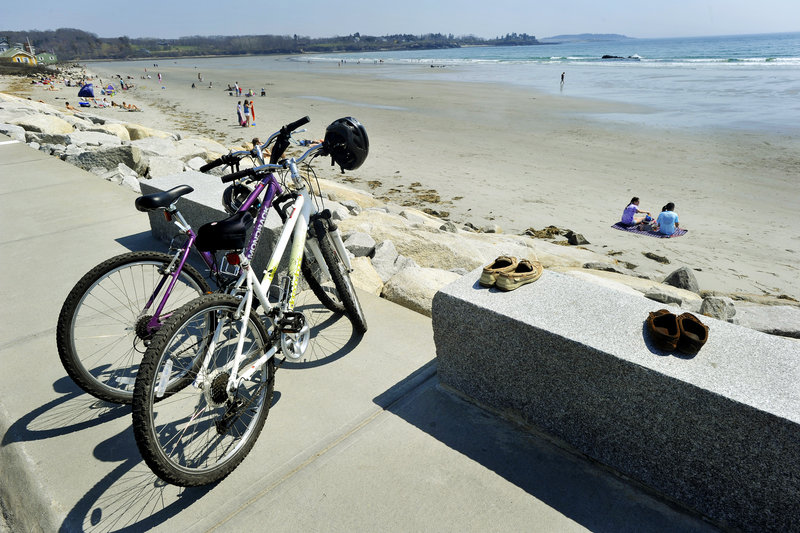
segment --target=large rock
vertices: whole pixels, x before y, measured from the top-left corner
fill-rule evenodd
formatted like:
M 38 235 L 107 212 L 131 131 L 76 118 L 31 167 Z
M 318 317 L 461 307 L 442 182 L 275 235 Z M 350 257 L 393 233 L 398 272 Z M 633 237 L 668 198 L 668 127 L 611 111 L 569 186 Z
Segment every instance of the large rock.
M 384 285 L 382 280 L 372 265 L 370 259 L 366 257 L 356 257 L 351 259 L 351 265 L 354 269 L 349 275 L 354 286 L 361 290 L 375 295 L 380 296 Z
M 615 264 L 614 260 L 606 256 L 585 250 L 560 246 L 540 240 L 520 236 L 497 234 L 452 233 L 438 230 L 441 220 L 435 228 L 427 224 L 410 226 L 405 218 L 379 209 L 367 209 L 358 216 L 344 220 L 339 224 L 343 232 L 363 231 L 370 234 L 376 242 L 391 240 L 399 253 L 414 260 L 420 266 L 447 270 L 458 268 L 470 270 L 488 263 L 501 255 L 510 255 L 519 258 L 538 259 L 547 269 L 554 266 L 569 267 L 579 267 L 588 262 L 604 262 Z
M 32 132 L 26 132 L 24 136 L 27 143 L 52 144 L 57 144 L 70 145 L 71 143 L 69 136 L 70 134 L 52 134 Z
M 122 141 L 130 141 L 130 134 L 123 124 L 115 123 L 108 123 L 100 125 L 93 125 L 85 129 L 85 131 L 92 131 L 105 133 L 116 136 Z
M 740 325 L 769 334 L 800 339 L 800 308 L 795 306 L 765 305 L 759 305 L 740 303 L 736 306 L 737 311 L 736 317 Z M 799 342 L 797 352 L 800 361 L 800 344 Z
M 391 240 L 387 240 L 380 243 L 375 246 L 374 253 L 372 259 L 372 264 L 374 268 L 384 283 L 397 273 L 395 263 L 399 255 L 398 251 Z
M 320 178 L 319 181 L 322 190 L 338 202 L 347 201 L 353 201 L 364 209 L 372 207 L 381 207 L 384 205 L 381 201 L 377 200 L 369 193 L 357 190 L 344 184 L 330 180 Z
M 185 168 L 185 164 L 182 160 L 171 157 L 151 156 L 147 158 L 148 169 L 147 172 L 147 176 L 151 178 L 165 177 L 183 172 Z
M 684 309 L 694 312 L 700 312 L 702 301 L 701 297 L 693 292 L 663 284 L 659 284 L 653 286 L 645 292 L 645 297 L 655 301 L 667 304 L 674 304 Z
M 106 133 L 86 131 L 77 131 L 68 135 L 69 142 L 63 144 L 72 144 L 78 146 L 104 146 L 121 145 L 122 140 L 117 136 Z
M 199 152 L 205 152 L 209 160 L 214 159 L 228 152 L 227 148 L 221 144 L 213 140 L 204 138 L 189 138 L 185 139 L 181 139 L 175 143 L 179 153 L 187 153 L 195 151 Z
M 691 269 L 687 267 L 682 267 L 666 276 L 663 283 L 694 292 L 699 293 L 700 291 L 698 283 Z
M 370 256 L 375 250 L 376 242 L 370 235 L 364 232 L 356 232 L 351 234 L 345 239 L 344 244 L 345 248 L 356 257 Z
M 67 162 L 88 170 L 94 167 L 114 168 L 121 163 L 134 170 L 137 174 L 142 175 L 146 169 L 146 163 L 142 157 L 141 149 L 131 145 L 123 145 L 121 146 L 115 146 L 82 152 L 76 155 L 70 155 L 65 158 Z
M 141 189 L 136 172 L 121 162 L 117 166 L 106 172 L 101 174 L 102 178 L 119 184 L 128 188 L 137 193 L 141 193 Z
M 719 296 L 709 296 L 703 299 L 700 309 L 700 313 L 715 318 L 726 321 L 730 321 L 736 314 L 736 309 L 733 301 L 731 298 Z
M 155 137 L 169 139 L 174 137 L 170 133 L 136 124 L 126 123 L 124 125 L 128 132 L 131 140 L 135 140 L 144 139 L 150 137 Z
M 13 120 L 11 124 L 20 126 L 27 131 L 39 133 L 52 134 L 66 134 L 71 133 L 75 130 L 67 121 L 55 116 L 40 114 L 29 115 Z
M 461 277 L 455 273 L 433 268 L 411 267 L 401 271 L 390 279 L 383 287 L 382 296 L 388 300 L 430 317 L 433 297 L 439 289 Z
M 26 142 L 26 136 L 25 129 L 20 126 L 10 124 L 0 123 L 0 133 L 4 134 L 8 136 L 12 139 L 22 142 Z
M 58 113 L 55 115 L 62 119 L 71 125 L 74 129 L 79 130 L 86 130 L 90 128 L 94 127 L 94 122 L 88 118 L 86 119 L 73 115 L 65 113 Z
M 170 138 L 156 137 L 146 137 L 140 139 L 132 140 L 131 144 L 141 150 L 144 156 L 160 156 L 177 158 L 177 151 L 174 143 Z
M 199 157 L 195 157 L 186 161 L 186 167 L 196 171 L 200 171 L 198 170 L 207 163 L 204 158 Z

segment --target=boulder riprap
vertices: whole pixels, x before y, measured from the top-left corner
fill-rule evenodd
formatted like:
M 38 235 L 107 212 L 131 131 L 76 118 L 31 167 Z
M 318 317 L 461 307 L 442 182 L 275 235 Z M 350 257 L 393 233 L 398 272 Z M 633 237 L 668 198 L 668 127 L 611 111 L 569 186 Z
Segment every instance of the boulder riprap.
M 438 217 L 417 208 L 384 203 L 371 194 L 320 176 L 322 208 L 329 208 L 347 242 L 353 268 L 351 277 L 356 287 L 428 315 L 433 295 L 444 285 L 502 255 L 539 260 L 545 268 L 567 273 L 626 292 L 631 297 L 647 297 L 661 303 L 677 305 L 694 313 L 702 312 L 726 320 L 739 319 L 741 324 L 774 334 L 800 337 L 800 302 L 789 299 L 771 301 L 769 306 L 737 302 L 735 310 L 728 294 L 712 294 L 701 300 L 697 283 L 690 267 L 679 268 L 660 283 L 646 265 L 636 265 L 613 258 L 617 253 L 599 254 L 578 246 L 565 246 L 564 234 L 575 244 L 581 244 L 580 236 L 554 226 L 541 230 L 529 229 L 525 235 L 502 234 L 497 226 L 477 227 L 469 222 L 448 220 L 442 211 Z M 0 94 L 0 132 L 138 192 L 141 179 L 182 175 L 187 169 L 196 169 L 230 150 L 211 139 L 183 138 L 178 135 L 81 111 L 67 112 L 48 105 Z M 648 252 L 646 257 L 664 264 L 670 263 L 667 258 Z M 761 304 L 765 297 L 749 295 L 745 300 Z M 220 175 L 226 170 L 219 166 L 211 172 Z M 204 183 L 195 179 L 192 186 Z

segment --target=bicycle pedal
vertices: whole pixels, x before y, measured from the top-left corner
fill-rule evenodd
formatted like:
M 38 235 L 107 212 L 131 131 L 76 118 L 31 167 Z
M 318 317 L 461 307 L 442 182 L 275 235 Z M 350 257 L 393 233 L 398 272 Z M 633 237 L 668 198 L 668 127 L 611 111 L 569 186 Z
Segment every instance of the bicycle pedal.
M 302 313 L 294 312 L 285 312 L 283 315 L 277 325 L 281 333 L 299 333 L 303 328 L 305 324 L 305 318 Z

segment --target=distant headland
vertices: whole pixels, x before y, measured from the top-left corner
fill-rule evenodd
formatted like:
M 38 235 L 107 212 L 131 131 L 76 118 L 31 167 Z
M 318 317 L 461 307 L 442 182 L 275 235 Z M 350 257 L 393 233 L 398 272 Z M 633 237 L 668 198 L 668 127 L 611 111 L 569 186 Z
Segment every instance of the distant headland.
M 525 33 L 512 33 L 487 39 L 472 35 L 458 36 L 451 34 L 433 33 L 421 35 L 404 34 L 373 36 L 356 33 L 350 35 L 325 38 L 314 38 L 297 35 L 190 36 L 174 39 L 152 38 L 104 37 L 77 29 L 62 28 L 57 30 L 16 32 L 0 30 L 0 35 L 10 43 L 31 42 L 36 49 L 55 55 L 61 61 L 132 59 L 151 59 L 185 57 L 323 53 L 357 53 L 361 52 L 457 48 L 471 46 L 525 46 L 542 44 L 532 35 Z
M 539 39 L 539 42 L 543 44 L 548 44 L 570 42 L 598 42 L 609 41 L 634 40 L 635 38 L 619 34 L 600 34 L 585 33 L 581 34 L 572 34 L 558 35 Z

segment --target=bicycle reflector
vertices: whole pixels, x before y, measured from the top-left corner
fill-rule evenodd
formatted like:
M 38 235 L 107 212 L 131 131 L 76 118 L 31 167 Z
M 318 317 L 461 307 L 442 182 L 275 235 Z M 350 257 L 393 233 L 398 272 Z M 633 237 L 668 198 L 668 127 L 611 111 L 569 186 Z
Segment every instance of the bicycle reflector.
M 240 263 L 240 256 L 238 252 L 231 252 L 226 255 L 226 258 L 229 264 L 234 265 L 239 265 Z

